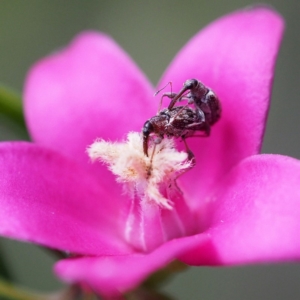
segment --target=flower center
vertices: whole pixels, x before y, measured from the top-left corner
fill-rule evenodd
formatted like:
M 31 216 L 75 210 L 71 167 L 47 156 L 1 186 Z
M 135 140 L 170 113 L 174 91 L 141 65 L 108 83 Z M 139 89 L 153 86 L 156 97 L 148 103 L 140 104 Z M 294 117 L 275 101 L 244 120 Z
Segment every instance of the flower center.
M 162 208 L 171 210 L 173 207 L 173 201 L 167 196 L 171 193 L 181 193 L 176 183 L 176 178 L 191 167 L 191 162 L 187 160 L 187 153 L 183 152 L 179 152 L 175 149 L 173 139 L 163 139 L 158 145 L 154 144 L 150 145 L 149 150 L 149 157 L 144 154 L 143 149 L 143 144 L 141 134 L 136 132 L 130 132 L 127 137 L 127 140 L 121 143 L 113 143 L 102 140 L 95 141 L 87 150 L 89 156 L 93 161 L 98 160 L 106 164 L 110 170 L 117 178 L 117 182 L 122 183 L 124 187 L 124 191 L 132 198 L 138 196 L 143 202 L 156 204 Z
M 130 201 L 128 204 L 128 211 L 124 212 L 126 216 L 124 222 L 124 226 L 120 229 L 126 241 L 137 249 L 146 252 L 150 251 L 169 240 L 177 237 L 189 235 L 194 233 L 196 223 L 193 215 L 184 200 L 183 194 L 176 183 L 176 179 L 184 172 L 192 167 L 191 163 L 186 152 L 178 152 L 174 146 L 173 140 L 165 138 L 158 144 L 149 142 L 149 157 L 144 154 L 143 147 L 143 139 L 141 134 L 136 132 L 130 132 L 127 136 L 126 141 L 118 143 L 113 143 L 102 140 L 95 141 L 87 150 L 89 156 L 93 161 L 97 160 L 107 165 L 110 171 L 116 175 L 116 181 L 122 184 L 125 192 L 128 196 L 125 201 Z

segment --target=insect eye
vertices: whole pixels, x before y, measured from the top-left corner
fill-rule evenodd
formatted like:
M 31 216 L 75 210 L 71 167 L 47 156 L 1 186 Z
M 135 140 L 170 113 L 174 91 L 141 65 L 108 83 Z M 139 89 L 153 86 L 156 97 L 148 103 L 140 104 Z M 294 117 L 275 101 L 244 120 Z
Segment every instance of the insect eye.
M 192 89 L 196 87 L 198 83 L 198 80 L 194 79 L 190 79 L 188 80 L 184 83 L 184 87 L 187 89 Z
M 143 134 L 147 136 L 148 135 L 152 132 L 154 131 L 153 125 L 150 123 L 152 122 L 146 121 L 143 127 Z

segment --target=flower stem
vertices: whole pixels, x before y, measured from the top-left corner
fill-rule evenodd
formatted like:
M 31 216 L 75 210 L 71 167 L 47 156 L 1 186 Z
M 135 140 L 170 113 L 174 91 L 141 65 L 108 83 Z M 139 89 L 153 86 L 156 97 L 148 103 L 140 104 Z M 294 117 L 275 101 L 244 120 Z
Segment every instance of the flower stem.
M 9 283 L 4 281 L 0 281 L 0 299 L 2 299 L 1 295 L 2 296 L 8 299 L 19 300 L 45 300 L 48 298 L 47 297 L 35 294 L 19 288 L 17 288 L 13 285 Z
M 0 247 L 0 278 L 5 280 L 10 281 L 12 280 L 12 276 L 6 264 L 5 258 L 2 252 L 2 250 Z
M 169 264 L 164 268 L 154 273 L 143 283 L 143 287 L 150 289 L 155 289 L 159 287 L 177 273 L 180 272 L 187 270 L 188 266 L 181 262 L 177 260 L 175 260 Z
M 21 97 L 18 93 L 8 88 L 1 84 L 0 85 L 0 113 L 1 113 L 7 116 L 15 122 L 15 123 L 24 128 L 26 128 L 23 112 Z

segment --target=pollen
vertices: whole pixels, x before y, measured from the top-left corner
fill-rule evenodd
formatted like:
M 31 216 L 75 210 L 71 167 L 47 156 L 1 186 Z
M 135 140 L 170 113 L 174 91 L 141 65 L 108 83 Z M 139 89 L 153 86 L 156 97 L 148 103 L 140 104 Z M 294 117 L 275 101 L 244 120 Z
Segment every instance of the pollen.
M 151 202 L 158 205 L 162 208 L 168 209 L 172 209 L 173 203 L 168 195 L 175 191 L 180 192 L 175 180 L 183 173 L 192 167 L 192 162 L 188 160 L 188 155 L 184 152 L 180 152 L 176 150 L 173 139 L 163 139 L 160 144 L 154 144 L 149 146 L 149 158 L 143 153 L 143 143 L 141 134 L 137 132 L 130 132 L 124 142 L 109 142 L 101 139 L 96 140 L 93 144 L 88 147 L 87 152 L 92 161 L 99 161 L 105 164 L 108 168 L 116 177 L 116 181 L 123 184 L 124 190 L 130 197 L 134 197 L 138 196 L 141 200 Z

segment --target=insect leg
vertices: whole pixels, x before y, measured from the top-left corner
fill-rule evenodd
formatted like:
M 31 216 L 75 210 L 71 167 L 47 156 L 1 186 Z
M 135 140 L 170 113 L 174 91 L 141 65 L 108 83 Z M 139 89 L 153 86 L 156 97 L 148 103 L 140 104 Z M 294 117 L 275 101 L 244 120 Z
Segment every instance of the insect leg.
M 210 136 L 210 126 L 208 118 L 207 118 L 205 113 L 202 109 L 197 106 L 195 107 L 197 107 L 196 111 L 197 111 L 198 118 L 199 118 L 201 123 L 203 123 L 203 131 L 205 132 L 206 136 Z
M 158 110 L 158 114 L 160 111 L 162 106 L 162 102 L 164 97 L 168 97 L 168 98 L 172 99 L 178 94 L 171 92 L 166 92 L 168 93 L 164 93 L 161 98 L 160 100 L 160 104 Z
M 188 171 L 194 167 L 196 162 L 195 161 L 195 157 L 193 153 L 189 148 L 186 142 L 186 138 L 184 137 L 182 137 L 182 139 L 185 145 L 187 154 L 188 154 L 188 159 L 191 163 L 189 167 L 188 167 L 184 170 L 182 170 L 180 174 L 177 175 L 173 182 L 176 189 L 182 194 L 182 192 L 180 188 L 178 187 L 177 183 L 177 179 Z
M 153 156 L 154 158 L 156 147 L 156 143 L 153 148 L 153 150 L 151 154 L 150 161 L 150 166 L 147 172 L 148 177 L 149 177 L 151 176 L 152 168 Z
M 172 99 L 173 98 L 177 95 L 176 94 L 172 92 L 172 83 L 171 81 L 169 82 L 163 87 L 156 92 L 155 92 L 154 96 L 156 96 L 157 95 L 169 85 L 170 85 L 171 92 L 166 93 L 165 92 L 162 96 L 160 100 L 160 104 L 158 109 L 158 113 L 157 114 L 159 113 L 161 109 L 162 103 L 164 97 L 168 97 Z
M 156 92 L 155 92 L 154 96 L 155 96 L 159 93 L 164 89 L 168 86 L 166 85 L 170 85 L 171 89 L 171 93 L 172 91 L 172 82 L 171 81 L 167 83 L 164 87 L 160 89 Z
M 195 156 L 188 146 L 186 141 L 186 137 L 184 136 L 183 135 L 182 140 L 184 143 L 186 150 L 186 151 L 188 155 L 188 160 L 192 162 L 192 164 L 191 168 L 195 165 L 196 161 L 195 160 Z

